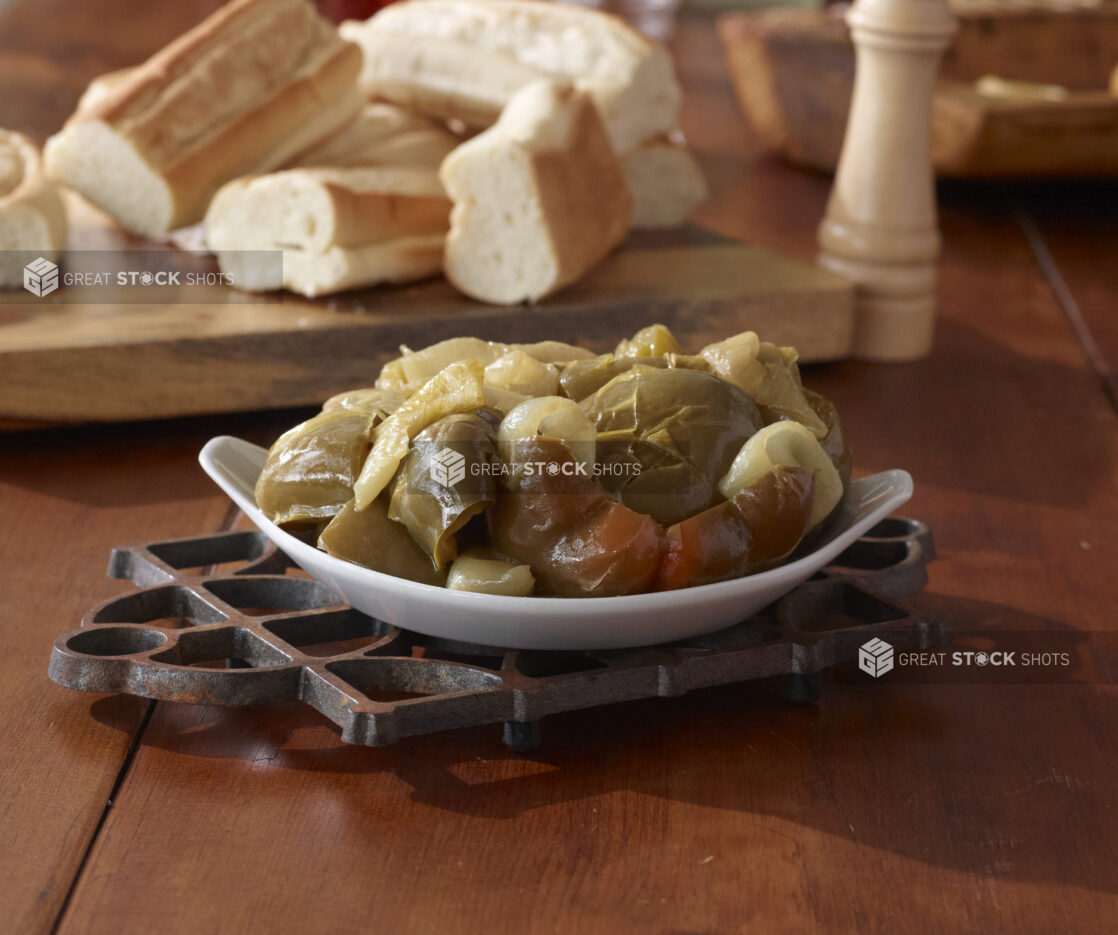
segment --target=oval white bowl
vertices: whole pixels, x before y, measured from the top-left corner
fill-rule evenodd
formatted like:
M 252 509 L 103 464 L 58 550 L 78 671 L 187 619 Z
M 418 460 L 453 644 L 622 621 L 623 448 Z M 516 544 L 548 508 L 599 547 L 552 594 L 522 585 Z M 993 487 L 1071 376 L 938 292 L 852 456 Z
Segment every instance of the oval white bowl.
M 627 596 L 583 599 L 497 596 L 454 591 L 397 578 L 338 559 L 290 535 L 268 520 L 257 508 L 253 491 L 268 452 L 264 449 L 236 437 L 224 436 L 209 440 L 198 457 L 203 468 L 265 535 L 312 576 L 336 590 L 351 607 L 394 625 L 431 636 L 491 646 L 526 649 L 583 650 L 634 647 L 684 639 L 723 629 L 743 620 L 795 588 L 913 495 L 912 477 L 904 470 L 892 470 L 855 480 L 826 541 L 811 553 L 777 568 L 748 577 L 674 591 Z

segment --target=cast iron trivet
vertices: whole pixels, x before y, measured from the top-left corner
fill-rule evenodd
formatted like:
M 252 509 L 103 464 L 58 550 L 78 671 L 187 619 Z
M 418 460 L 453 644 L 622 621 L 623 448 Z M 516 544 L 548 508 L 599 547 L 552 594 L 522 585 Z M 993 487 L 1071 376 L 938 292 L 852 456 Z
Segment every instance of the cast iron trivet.
M 637 649 L 583 652 L 507 650 L 436 639 L 395 628 L 340 604 L 332 590 L 306 577 L 259 532 L 236 532 L 116 548 L 108 574 L 133 581 L 141 590 L 108 600 L 86 614 L 79 629 L 60 635 L 51 654 L 50 677 L 64 686 L 95 692 L 122 692 L 160 700 L 236 705 L 300 698 L 340 726 L 344 742 L 380 746 L 410 735 L 504 721 L 506 743 L 525 750 L 538 742 L 538 721 L 548 714 L 656 696 L 678 696 L 694 689 L 786 674 L 801 695 L 811 690 L 804 677 L 853 656 L 856 647 L 880 631 L 910 631 L 913 644 L 927 645 L 934 634 L 897 601 L 922 589 L 934 547 L 927 526 L 911 519 L 889 518 L 873 528 L 820 573 L 759 614 L 729 629 L 683 642 Z

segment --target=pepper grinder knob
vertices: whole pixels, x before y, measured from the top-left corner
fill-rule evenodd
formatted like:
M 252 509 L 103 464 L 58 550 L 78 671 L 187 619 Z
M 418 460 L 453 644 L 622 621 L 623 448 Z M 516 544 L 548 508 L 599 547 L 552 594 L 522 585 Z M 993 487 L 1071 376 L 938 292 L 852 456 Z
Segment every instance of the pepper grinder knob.
M 856 70 L 853 95 L 840 160 L 825 216 L 819 230 L 820 264 L 854 282 L 856 315 L 853 354 L 859 358 L 888 361 L 923 358 L 931 349 L 935 315 L 935 262 L 940 250 L 930 145 L 931 102 L 939 59 L 956 27 L 945 0 L 857 0 L 846 16 L 856 50 Z

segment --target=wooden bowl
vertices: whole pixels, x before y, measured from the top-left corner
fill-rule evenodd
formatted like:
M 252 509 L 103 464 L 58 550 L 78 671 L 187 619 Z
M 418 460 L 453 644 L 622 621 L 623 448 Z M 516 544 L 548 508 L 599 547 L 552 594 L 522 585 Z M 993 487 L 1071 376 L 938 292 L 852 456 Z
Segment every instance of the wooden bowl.
M 1118 4 L 1080 10 L 1017 10 L 965 6 L 956 8 L 960 28 L 944 58 L 933 104 L 932 129 L 933 162 L 939 175 L 965 177 L 1118 176 L 1118 99 L 1107 91 L 1112 70 L 1118 63 Z M 797 163 L 827 171 L 834 170 L 840 152 L 854 78 L 854 50 L 841 15 L 832 10 L 778 10 L 724 14 L 717 23 L 737 94 L 750 124 L 767 145 Z M 1013 81 L 1058 85 L 1067 90 L 1059 101 L 1030 97 L 997 97 L 978 92 L 974 82 L 989 74 Z

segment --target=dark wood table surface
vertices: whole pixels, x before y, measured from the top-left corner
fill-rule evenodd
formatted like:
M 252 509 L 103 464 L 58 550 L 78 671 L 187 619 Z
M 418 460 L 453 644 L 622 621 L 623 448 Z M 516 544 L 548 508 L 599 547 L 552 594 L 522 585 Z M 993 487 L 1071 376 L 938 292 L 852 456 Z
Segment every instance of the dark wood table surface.
M 382 749 L 347 748 L 313 711 L 296 705 L 232 710 L 79 694 L 53 685 L 45 675 L 52 640 L 93 603 L 121 590 L 103 571 L 112 545 L 227 529 L 237 517 L 195 463 L 204 440 L 228 432 L 266 443 L 298 414 L 272 413 L 151 424 L 86 427 L 8 434 L 0 439 L 0 509 L 9 532 L 0 538 L 0 930 L 16 933 L 407 932 L 1114 932 L 1118 926 L 1118 704 L 1115 659 L 1096 651 L 1096 677 L 1081 685 L 852 685 L 824 677 L 817 706 L 794 706 L 733 687 L 551 718 L 541 750 L 521 757 L 503 748 L 494 727 L 416 738 Z M 905 466 L 916 476 L 917 495 L 905 511 L 931 523 L 940 549 L 927 592 L 955 625 L 1114 631 L 1118 606 L 1118 393 L 1118 187 L 1087 182 L 1074 185 L 956 184 L 942 187 L 941 317 L 934 355 L 919 364 L 888 366 L 851 362 L 810 368 L 809 383 L 838 401 L 863 471 Z M 44 137 L 62 122 L 89 77 L 140 59 L 217 5 L 213 0 L 153 4 L 142 0 L 17 0 L 0 12 L 0 124 Z M 675 45 L 687 94 L 683 124 L 705 165 L 714 195 L 697 220 L 715 229 L 808 260 L 830 183 L 764 156 L 742 122 L 709 20 L 686 18 Z

